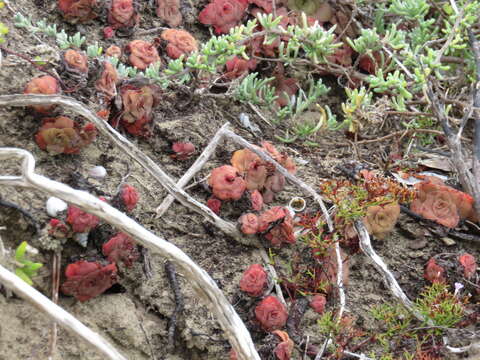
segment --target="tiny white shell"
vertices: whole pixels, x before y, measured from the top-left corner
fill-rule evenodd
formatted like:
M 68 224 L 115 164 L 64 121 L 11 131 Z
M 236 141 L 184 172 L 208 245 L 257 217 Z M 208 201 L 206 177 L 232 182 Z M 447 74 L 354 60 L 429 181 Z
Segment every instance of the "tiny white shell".
M 102 166 L 95 166 L 89 170 L 89 176 L 93 178 L 99 179 L 103 179 L 107 174 L 107 173 L 106 169 Z
M 46 203 L 46 210 L 48 215 L 52 217 L 57 217 L 59 213 L 60 213 L 66 210 L 68 206 L 68 204 L 62 200 L 58 198 L 54 197 L 49 197 Z
M 303 198 L 299 197 L 295 197 L 291 199 L 289 203 L 288 208 L 294 211 L 295 212 L 300 212 L 304 210 L 306 206 L 306 202 Z

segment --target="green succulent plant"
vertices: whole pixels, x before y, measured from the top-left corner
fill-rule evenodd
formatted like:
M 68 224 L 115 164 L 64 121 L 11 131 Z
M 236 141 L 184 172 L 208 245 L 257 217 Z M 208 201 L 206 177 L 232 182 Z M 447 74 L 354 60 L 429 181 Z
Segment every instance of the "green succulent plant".
M 37 270 L 41 268 L 44 265 L 41 263 L 36 263 L 25 259 L 25 255 L 26 251 L 28 245 L 26 241 L 23 241 L 16 250 L 15 255 L 15 263 L 16 265 L 15 274 L 23 280 L 29 285 L 33 285 L 33 282 L 31 278 L 37 275 Z

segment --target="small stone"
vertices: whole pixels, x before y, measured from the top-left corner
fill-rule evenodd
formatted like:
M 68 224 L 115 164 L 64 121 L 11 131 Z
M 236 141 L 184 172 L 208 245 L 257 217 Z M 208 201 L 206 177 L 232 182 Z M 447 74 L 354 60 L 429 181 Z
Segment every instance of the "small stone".
M 427 246 L 427 241 L 424 239 L 418 239 L 420 240 L 413 241 L 408 244 L 409 248 L 413 250 L 418 250 L 422 249 Z
M 444 237 L 443 236 L 442 241 L 446 246 L 452 246 L 456 244 L 456 242 L 452 239 L 448 237 Z
M 51 197 L 47 200 L 46 205 L 46 210 L 48 215 L 52 217 L 57 217 L 59 213 L 60 213 L 67 210 L 68 204 L 62 200 L 58 198 L 54 197 Z
M 96 179 L 103 179 L 107 174 L 106 169 L 102 166 L 95 166 L 89 170 L 89 176 Z

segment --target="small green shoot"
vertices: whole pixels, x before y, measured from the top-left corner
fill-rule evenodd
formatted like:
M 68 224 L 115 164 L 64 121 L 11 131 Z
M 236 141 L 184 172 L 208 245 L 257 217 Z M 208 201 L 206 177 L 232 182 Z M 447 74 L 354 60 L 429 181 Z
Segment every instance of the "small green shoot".
M 44 265 L 41 263 L 36 263 L 25 259 L 25 255 L 26 251 L 28 245 L 26 241 L 23 241 L 17 248 L 15 254 L 15 263 L 16 265 L 15 274 L 31 286 L 33 285 L 32 277 L 36 276 L 38 270 Z

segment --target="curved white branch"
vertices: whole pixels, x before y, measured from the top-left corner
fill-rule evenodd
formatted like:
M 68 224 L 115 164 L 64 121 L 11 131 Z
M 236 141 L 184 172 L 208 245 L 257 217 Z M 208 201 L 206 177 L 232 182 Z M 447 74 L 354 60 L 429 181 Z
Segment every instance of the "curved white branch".
M 122 231 L 127 233 L 144 246 L 164 256 L 178 267 L 198 295 L 215 315 L 240 360 L 260 359 L 249 333 L 239 316 L 220 290 L 210 276 L 177 247 L 147 230 L 129 217 L 107 203 L 84 191 L 75 190 L 68 186 L 34 173 L 35 161 L 31 153 L 22 149 L 12 148 L 0 148 L 0 160 L 17 158 L 22 160 L 22 176 L 0 176 L 0 185 L 7 185 L 20 186 L 38 189 L 49 195 L 54 196 L 77 206 L 83 210 L 95 215 Z
M 433 325 L 432 321 L 426 318 L 416 310 L 414 305 L 408 298 L 399 285 L 394 276 L 389 270 L 387 266 L 379 255 L 374 250 L 371 244 L 370 237 L 365 226 L 361 220 L 358 220 L 353 223 L 359 237 L 361 250 L 370 258 L 374 266 L 380 273 L 384 279 L 385 285 L 389 288 L 391 292 L 403 305 L 407 309 L 420 321 Z
M 109 139 L 112 143 L 120 148 L 129 156 L 146 170 L 162 186 L 179 202 L 193 211 L 203 216 L 209 221 L 219 228 L 223 232 L 243 244 L 248 245 L 255 245 L 239 231 L 235 225 L 222 219 L 218 216 L 208 207 L 190 196 L 181 188 L 177 186 L 174 182 L 151 158 L 146 155 L 125 137 L 120 134 L 105 121 L 96 115 L 83 104 L 69 97 L 58 95 L 17 95 L 4 95 L 0 96 L 0 106 L 13 106 L 50 105 L 61 105 L 65 108 L 70 110 L 94 123 L 98 131 Z
M 0 282 L 6 287 L 14 292 L 21 297 L 30 302 L 43 312 L 48 315 L 62 326 L 69 330 L 80 337 L 95 348 L 109 359 L 116 360 L 124 360 L 128 359 L 120 353 L 108 342 L 99 334 L 91 330 L 69 313 L 59 306 L 54 303 L 38 291 L 26 283 L 21 279 L 0 265 Z

